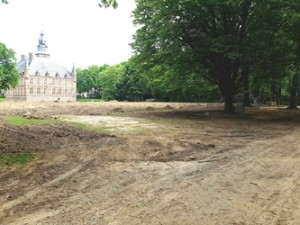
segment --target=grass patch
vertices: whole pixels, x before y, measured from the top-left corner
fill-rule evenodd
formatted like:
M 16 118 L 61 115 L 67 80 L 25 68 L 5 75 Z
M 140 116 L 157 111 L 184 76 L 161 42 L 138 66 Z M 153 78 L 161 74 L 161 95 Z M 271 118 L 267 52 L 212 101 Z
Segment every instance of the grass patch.
M 77 101 L 80 102 L 104 102 L 104 100 L 100 99 L 85 98 L 77 98 Z
M 18 127 L 29 125 L 40 125 L 51 124 L 58 123 L 58 121 L 51 119 L 29 119 L 19 116 L 5 116 L 4 119 L 11 124 L 15 126 L 20 126 Z
M 95 126 L 89 124 L 79 123 L 81 122 L 77 122 L 63 121 L 67 124 L 74 127 L 81 129 L 90 131 L 94 131 L 105 134 L 110 135 L 111 133 L 109 131 L 111 127 Z
M 0 97 L 0 102 L 4 102 L 6 99 L 4 97 Z
M 19 116 L 7 116 L 3 118 L 11 124 L 18 127 L 32 125 L 44 125 L 53 124 L 64 123 L 70 126 L 76 127 L 77 128 L 91 131 L 95 131 L 100 132 L 105 134 L 109 134 L 109 127 L 103 127 L 93 126 L 89 124 L 86 124 L 77 122 L 63 121 L 65 120 L 60 121 L 51 119 L 29 119 Z
M 26 164 L 34 158 L 34 153 L 28 152 L 26 153 L 22 153 L 8 154 L 0 155 L 0 165 L 16 165 L 14 164 L 20 165 L 24 165 Z

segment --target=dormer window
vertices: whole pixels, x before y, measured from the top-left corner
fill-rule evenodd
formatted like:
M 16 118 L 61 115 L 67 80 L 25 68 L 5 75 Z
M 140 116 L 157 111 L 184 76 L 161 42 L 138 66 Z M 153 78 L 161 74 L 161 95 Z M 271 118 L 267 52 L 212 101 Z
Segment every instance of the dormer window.
M 51 74 L 47 71 L 45 75 L 47 77 Z
M 56 76 L 57 77 L 59 77 L 59 73 L 57 71 Z
M 35 75 L 38 76 L 40 75 L 39 71 L 36 71 Z

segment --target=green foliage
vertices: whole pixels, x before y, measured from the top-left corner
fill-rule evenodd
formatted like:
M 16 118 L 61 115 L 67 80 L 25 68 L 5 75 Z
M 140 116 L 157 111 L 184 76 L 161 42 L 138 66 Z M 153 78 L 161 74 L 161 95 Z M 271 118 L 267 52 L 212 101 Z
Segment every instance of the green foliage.
M 300 23 L 299 11 L 300 3 L 299 1 L 264 1 L 260 4 L 265 4 L 265 7 L 269 7 L 268 5 L 272 4 L 273 10 L 264 12 L 268 16 L 262 21 L 263 25 L 268 28 L 255 33 L 255 38 L 261 41 L 252 44 L 251 48 L 254 50 L 250 54 L 257 53 L 252 56 L 256 60 L 251 62 L 251 88 L 255 96 L 269 96 L 270 99 L 274 99 L 278 102 L 282 95 L 287 95 L 290 88 L 288 82 L 299 66 L 299 55 L 298 54 L 300 33 L 296 28 Z M 274 10 L 277 14 L 273 13 Z
M 117 97 L 117 87 L 118 85 L 121 81 L 123 75 L 126 69 L 124 65 L 120 64 L 112 66 L 106 68 L 106 69 L 99 73 L 98 82 L 98 86 L 100 87 L 100 91 L 102 99 L 107 100 L 115 100 Z
M 117 0 L 101 0 L 100 4 L 99 2 L 99 7 L 105 7 L 105 8 L 109 7 L 113 6 L 111 7 L 116 8 L 118 7 L 118 4 Z
M 77 101 L 80 102 L 99 102 L 104 101 L 102 99 L 88 98 L 77 98 Z
M 34 159 L 35 155 L 34 154 L 30 152 L 25 152 L 27 153 L 22 153 L 8 154 L 0 155 L 0 165 L 13 165 L 15 164 L 24 165 L 26 164 L 33 159 Z
M 76 122 L 67 122 L 68 125 L 78 128 L 83 130 L 94 131 L 104 134 L 110 135 L 109 129 L 112 127 L 96 126 L 92 126 L 88 124 L 84 123 Z
M 147 80 L 144 73 L 141 71 L 139 71 L 138 66 L 134 64 L 134 58 L 130 58 L 127 62 L 125 62 L 122 64 L 125 68 L 121 77 L 120 81 L 117 85 L 117 93 L 116 100 L 140 101 L 146 99 L 153 98 L 151 91 L 147 84 Z
M 77 70 L 78 76 L 78 89 L 82 92 L 89 91 L 92 86 L 94 90 L 98 90 L 101 94 L 102 100 L 139 101 L 155 98 L 156 101 L 172 101 L 191 102 L 213 100 L 217 96 L 218 100 L 220 98 L 217 88 L 196 74 L 189 74 L 182 76 L 181 71 L 177 71 L 171 67 L 163 66 L 159 65 L 147 71 L 143 70 L 139 64 L 135 62 L 135 57 L 131 57 L 127 62 L 112 66 L 105 65 L 98 68 L 102 68 L 98 74 L 96 69 L 94 73 L 90 72 L 92 67 L 83 70 L 79 69 Z M 91 80 L 98 82 L 85 89 L 83 83 L 87 84 Z M 96 99 L 92 99 L 78 98 L 78 101 L 99 101 Z M 93 73 L 93 77 L 89 75 Z
M 165 65 L 156 65 L 156 66 L 148 70 L 147 74 L 148 82 L 147 84 L 150 88 L 153 96 L 155 100 L 160 101 L 167 101 L 190 102 L 205 102 L 209 100 L 212 100 L 217 97 L 219 100 L 220 96 L 217 87 L 211 84 L 201 77 L 194 73 L 185 73 L 172 67 L 169 67 Z
M 53 124 L 58 122 L 59 121 L 48 119 L 27 119 L 23 117 L 19 116 L 6 116 L 3 118 L 11 124 L 15 126 L 19 126 L 19 127 L 23 126 L 32 125 L 38 125 Z
M 241 70 L 246 66 L 253 72 L 252 65 L 258 66 L 261 70 L 264 64 L 269 67 L 272 62 L 281 67 L 277 62 L 286 59 L 286 53 L 290 50 L 283 43 L 288 43 L 278 37 L 288 32 L 287 26 L 291 21 L 295 6 L 299 6 L 298 1 L 268 0 L 239 0 L 235 1 L 229 0 L 220 1 L 212 0 L 184 0 L 177 2 L 170 0 L 136 0 L 137 7 L 134 13 L 135 23 L 139 28 L 134 37 L 135 41 L 132 45 L 137 55 L 139 63 L 147 70 L 158 67 L 159 65 L 171 67 L 182 76 L 188 77 L 195 74 L 218 86 L 220 92 L 225 98 L 225 111 L 229 112 L 233 111 L 231 98 L 242 90 L 243 79 L 247 76 Z M 278 56 L 275 62 L 274 55 Z
M 94 65 L 90 66 L 86 69 L 77 69 L 77 89 L 78 93 L 88 93 L 89 96 L 87 97 L 99 97 L 99 89 L 98 82 L 99 74 L 100 72 L 105 70 L 105 69 L 110 66 L 106 65 L 100 66 L 99 66 Z
M 102 1 L 98 4 L 100 8 L 101 6 L 101 8 L 104 7 L 106 8 L 111 7 L 116 8 L 118 7 L 118 3 L 117 0 L 100 0 Z M 6 0 L 1 0 L 1 4 L 2 3 L 8 4 L 8 1 Z
M 18 72 L 16 68 L 15 59 L 15 54 L 13 50 L 6 47 L 4 43 L 0 43 L 0 90 L 5 90 L 14 87 L 18 84 L 19 78 L 20 77 Z

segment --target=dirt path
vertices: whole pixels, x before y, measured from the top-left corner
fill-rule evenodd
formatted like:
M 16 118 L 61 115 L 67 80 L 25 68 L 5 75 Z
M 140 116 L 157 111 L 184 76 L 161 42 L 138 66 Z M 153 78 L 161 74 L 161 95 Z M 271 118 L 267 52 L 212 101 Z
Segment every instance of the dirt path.
M 107 113 L 101 118 L 78 112 L 73 108 L 68 114 L 68 107 L 63 107 L 55 112 L 46 107 L 35 109 L 37 114 L 52 115 L 63 114 L 65 118 L 98 126 L 105 127 L 106 134 L 76 129 L 66 125 L 15 128 L 2 122 L 6 132 L 11 132 L 9 136 L 25 133 L 39 145 L 43 143 L 44 147 L 36 148 L 38 157 L 26 167 L 2 168 L 0 176 L 0 224 L 131 224 L 169 225 L 214 224 L 248 225 L 269 224 L 275 225 L 300 224 L 300 143 L 299 112 L 286 112 L 281 110 L 259 109 L 250 109 L 246 116 L 238 116 L 228 117 L 217 114 L 206 115 L 204 111 L 192 105 L 185 110 L 178 105 L 166 110 L 163 104 L 153 110 L 144 110 L 150 105 L 135 105 L 134 109 L 123 103 L 122 107 L 116 105 L 112 108 L 123 108 L 121 114 L 99 105 L 91 106 Z M 61 144 L 46 143 L 49 139 Z M 12 141 L 8 141 L 7 145 L 13 147 Z M 43 131 L 41 136 L 38 131 Z

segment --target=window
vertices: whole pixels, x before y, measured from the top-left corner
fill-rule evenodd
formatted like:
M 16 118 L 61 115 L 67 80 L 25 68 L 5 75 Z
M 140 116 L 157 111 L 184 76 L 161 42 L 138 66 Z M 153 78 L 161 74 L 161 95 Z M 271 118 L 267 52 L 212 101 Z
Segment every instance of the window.
M 38 87 L 37 90 L 37 94 L 40 95 L 41 94 L 40 87 Z
M 52 91 L 52 95 L 55 95 L 55 88 L 53 88 Z
M 33 94 L 33 88 L 30 88 L 30 94 Z

